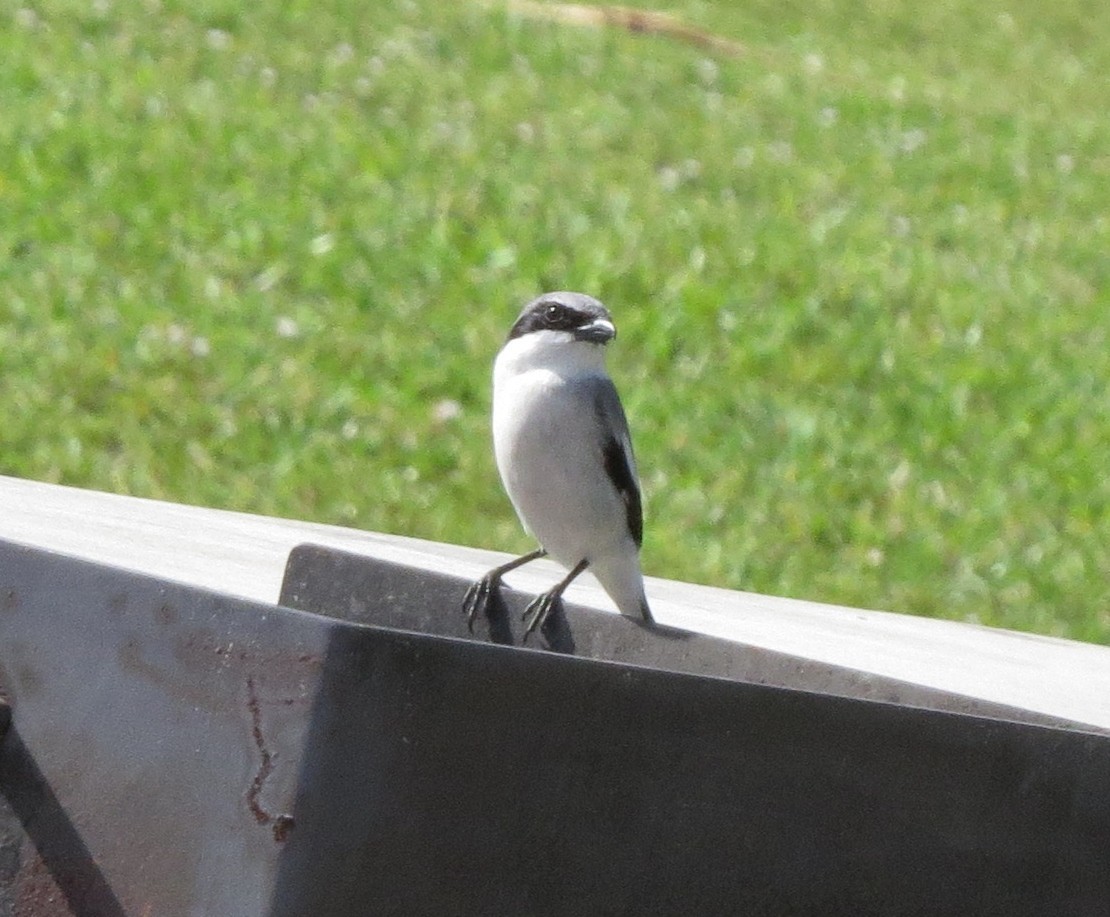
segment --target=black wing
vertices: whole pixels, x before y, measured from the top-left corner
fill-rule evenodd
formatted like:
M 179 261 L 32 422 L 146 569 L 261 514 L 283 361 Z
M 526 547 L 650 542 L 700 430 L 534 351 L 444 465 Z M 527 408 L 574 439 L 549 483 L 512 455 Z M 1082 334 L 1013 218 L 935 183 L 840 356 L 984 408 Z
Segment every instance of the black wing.
M 620 495 L 625 506 L 629 532 L 638 547 L 642 545 L 643 525 L 642 501 L 626 416 L 613 383 L 607 377 L 593 382 L 595 389 L 594 402 L 595 412 L 603 431 L 602 454 L 605 471 Z

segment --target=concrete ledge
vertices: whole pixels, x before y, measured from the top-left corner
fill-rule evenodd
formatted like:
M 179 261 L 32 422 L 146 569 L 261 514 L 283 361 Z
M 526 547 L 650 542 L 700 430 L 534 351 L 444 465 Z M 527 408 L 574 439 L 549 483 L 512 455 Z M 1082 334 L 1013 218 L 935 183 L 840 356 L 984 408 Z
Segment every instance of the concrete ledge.
M 1110 648 L 962 624 L 764 596 L 649 578 L 648 591 L 660 622 L 771 651 L 1021 709 L 1101 729 L 1110 729 Z M 340 528 L 152 501 L 0 477 L 0 537 L 256 601 L 275 603 L 279 597 L 286 558 L 297 543 L 310 542 L 387 561 L 472 579 L 506 558 L 504 554 Z M 560 575 L 556 565 L 540 562 L 508 579 L 519 590 L 538 593 Z M 568 591 L 568 601 L 591 608 L 613 610 L 600 588 L 584 582 Z

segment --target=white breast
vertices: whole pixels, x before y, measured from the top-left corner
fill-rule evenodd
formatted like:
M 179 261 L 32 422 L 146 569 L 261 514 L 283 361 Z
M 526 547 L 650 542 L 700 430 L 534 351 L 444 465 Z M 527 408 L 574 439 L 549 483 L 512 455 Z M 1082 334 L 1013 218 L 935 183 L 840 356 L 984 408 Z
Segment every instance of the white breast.
M 605 373 L 603 347 L 571 340 L 568 334 L 544 331 L 527 335 L 509 342 L 496 359 L 494 375 L 493 433 L 497 464 L 506 489 L 523 524 L 558 562 L 569 568 L 584 559 L 592 562 L 636 549 L 628 534 L 625 507 L 603 468 L 599 422 L 593 404 L 573 382 Z

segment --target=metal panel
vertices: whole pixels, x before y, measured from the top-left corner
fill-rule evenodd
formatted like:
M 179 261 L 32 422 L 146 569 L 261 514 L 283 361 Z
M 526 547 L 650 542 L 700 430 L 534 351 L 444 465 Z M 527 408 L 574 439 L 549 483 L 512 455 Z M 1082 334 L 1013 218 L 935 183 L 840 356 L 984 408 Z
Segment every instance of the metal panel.
M 615 661 L 661 669 L 810 691 L 1095 732 L 1107 732 L 1093 726 L 828 663 L 662 626 L 650 626 L 629 618 L 567 603 L 563 619 L 553 618 L 546 633 L 533 635 L 530 646 L 592 659 Z M 282 605 L 358 622 L 465 639 L 522 645 L 521 614 L 532 596 L 504 587 L 504 605 L 487 621 L 476 622 L 474 634 L 468 631 L 461 613 L 462 598 L 469 583 L 459 578 L 308 543 L 290 552 L 280 599 Z
M 39 551 L 0 544 L 0 681 L 12 701 L 13 723 L 0 751 L 0 789 L 30 842 L 2 861 L 7 870 L 0 879 L 9 906 L 18 914 L 241 915 L 264 914 L 275 876 L 278 847 L 274 819 L 292 806 L 302 749 L 332 623 L 314 617 L 241 601 Z
M 295 813 L 317 842 L 284 849 L 273 914 L 441 914 L 572 915 L 591 914 L 852 915 L 1104 915 L 1110 895 L 1110 753 L 1102 737 L 535 653 L 399 634 L 365 643 L 349 630 L 335 631 L 320 696 L 343 700 L 317 708 Z
M 1101 915 L 1110 899 L 1110 740 L 1103 736 L 806 692 L 370 626 L 242 601 L 0 543 L 0 680 L 12 700 L 13 724 L 0 750 L 0 789 L 10 812 L 0 814 L 0 897 L 9 913 L 167 915 L 563 914 L 938 915 Z M 428 574 L 410 570 L 406 592 L 417 597 Z M 445 620 L 458 613 L 455 601 L 438 607 Z

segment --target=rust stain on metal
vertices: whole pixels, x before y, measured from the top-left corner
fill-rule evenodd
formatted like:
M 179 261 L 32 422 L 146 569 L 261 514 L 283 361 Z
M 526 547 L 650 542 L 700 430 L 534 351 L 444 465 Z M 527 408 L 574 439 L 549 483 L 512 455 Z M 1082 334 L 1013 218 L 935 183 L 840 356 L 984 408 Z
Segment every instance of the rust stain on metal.
M 215 657 L 222 661 L 248 662 L 264 668 L 278 666 L 283 671 L 290 671 L 291 666 L 297 677 L 304 679 L 310 676 L 322 666 L 322 656 L 318 653 L 279 648 L 261 647 L 249 640 L 234 640 L 205 629 L 197 629 L 190 632 L 178 643 L 177 654 L 183 661 L 205 664 Z
M 118 648 L 118 658 L 125 671 L 140 675 L 172 696 L 187 699 L 195 705 L 214 712 L 225 711 L 230 708 L 229 699 L 220 681 L 228 667 L 246 664 L 277 668 L 289 674 L 291 695 L 288 704 L 308 703 L 310 699 L 309 686 L 315 673 L 322 665 L 321 656 L 317 653 L 260 649 L 249 642 L 228 640 L 207 629 L 195 629 L 182 636 L 174 645 L 174 656 L 184 667 L 189 677 L 184 677 L 173 668 L 144 658 L 145 643 L 136 635 L 126 639 Z M 160 614 L 161 605 L 152 609 L 155 615 Z
M 273 814 L 267 811 L 260 802 L 260 797 L 263 786 L 274 768 L 273 757 L 267 746 L 261 724 L 261 710 L 253 678 L 249 675 L 247 679 L 248 701 L 248 708 L 251 715 L 253 740 L 260 756 L 260 762 L 247 793 L 247 802 L 249 810 L 260 825 L 271 825 L 275 842 L 280 843 L 285 841 L 295 825 L 295 817 L 286 813 Z
M 220 693 L 217 683 L 210 679 L 197 679 L 187 680 L 176 676 L 162 665 L 146 660 L 143 655 L 143 644 L 134 636 L 123 642 L 118 651 L 118 657 L 121 667 L 127 672 L 141 676 L 173 697 L 186 699 L 197 706 L 210 711 L 220 711 L 228 708 L 228 702 Z

